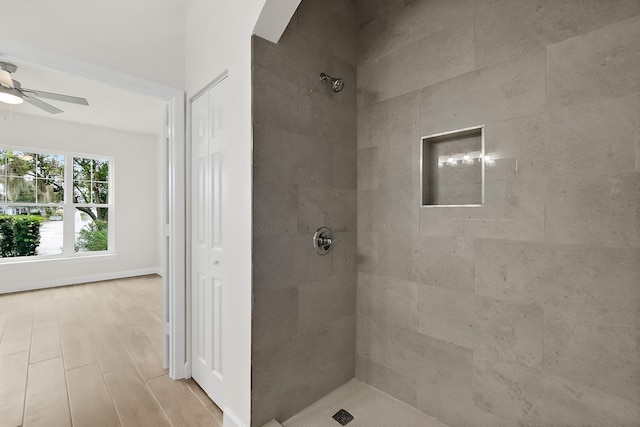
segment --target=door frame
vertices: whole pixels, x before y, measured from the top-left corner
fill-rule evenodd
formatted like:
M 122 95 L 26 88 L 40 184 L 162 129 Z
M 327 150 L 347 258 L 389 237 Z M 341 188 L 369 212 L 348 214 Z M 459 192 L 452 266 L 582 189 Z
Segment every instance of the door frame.
M 163 306 L 164 366 L 168 367 L 171 378 L 178 379 L 190 376 L 187 368 L 186 339 L 186 280 L 185 234 L 186 230 L 185 195 L 186 186 L 185 175 L 185 99 L 184 90 L 161 84 L 122 72 L 6 39 L 0 38 L 3 57 L 54 70 L 65 72 L 104 83 L 119 88 L 158 98 L 166 103 L 165 123 L 160 125 L 164 127 L 163 162 L 163 199 L 162 230 L 163 250 L 160 262 L 163 280 Z

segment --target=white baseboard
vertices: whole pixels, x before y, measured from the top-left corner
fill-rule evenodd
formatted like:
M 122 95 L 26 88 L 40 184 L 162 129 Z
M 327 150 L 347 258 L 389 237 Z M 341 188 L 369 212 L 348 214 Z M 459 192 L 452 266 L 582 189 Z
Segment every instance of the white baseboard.
M 75 276 L 60 278 L 54 278 L 42 281 L 31 282 L 16 284 L 3 285 L 0 289 L 0 294 L 49 288 L 63 286 L 94 282 L 117 279 L 132 277 L 155 274 L 162 275 L 162 270 L 159 268 L 148 268 L 125 271 L 112 272 L 100 274 L 84 276 Z
M 227 407 L 225 407 L 223 411 L 223 427 L 248 427 Z

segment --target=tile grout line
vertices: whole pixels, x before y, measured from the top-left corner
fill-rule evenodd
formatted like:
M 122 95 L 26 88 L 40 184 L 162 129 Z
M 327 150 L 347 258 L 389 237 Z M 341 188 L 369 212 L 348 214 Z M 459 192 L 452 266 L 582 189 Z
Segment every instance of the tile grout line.
M 29 355 L 27 358 L 27 373 L 25 377 L 25 382 L 23 400 L 23 404 L 22 419 L 21 426 L 24 425 L 24 421 L 26 410 L 26 399 L 28 382 L 30 367 L 29 361 L 30 355 L 30 349 L 29 351 Z
M 61 358 L 62 359 L 62 353 L 61 355 L 51 356 L 44 359 L 39 360 L 32 362 L 30 360 L 29 365 L 34 365 L 43 362 L 52 360 L 57 358 Z M 63 368 L 64 366 L 64 360 L 61 361 L 63 361 Z M 65 371 L 66 373 L 66 368 Z
M 64 378 L 65 384 L 66 393 L 67 401 L 67 407 L 69 412 L 69 416 L 70 426 L 74 425 L 73 421 L 72 410 L 70 400 L 69 389 L 67 377 L 67 374 L 64 368 L 64 361 L 61 356 L 62 370 L 62 374 Z
M 196 393 L 190 385 L 185 383 L 185 385 L 188 389 L 195 397 L 205 409 L 208 413 L 212 415 L 215 420 L 220 424 L 215 416 L 211 413 L 207 407 L 206 402 L 203 401 Z M 221 415 L 223 413 L 216 403 L 211 400 L 210 401 L 221 411 Z M 196 386 L 199 387 L 199 386 L 192 377 L 188 379 L 192 379 Z M 209 399 L 210 399 L 206 393 L 205 394 L 208 400 Z
M 143 379 L 143 380 L 145 387 L 148 391 L 156 403 L 160 410 L 163 415 L 168 422 L 170 426 L 175 427 L 182 427 L 180 426 L 175 426 L 172 421 L 168 416 L 165 411 L 164 408 L 159 401 L 148 384 L 148 381 Z M 160 377 L 156 377 L 156 378 L 160 378 L 161 376 Z M 163 375 L 167 375 L 169 374 L 165 374 Z
M 73 370 L 88 366 L 95 363 L 98 364 L 99 369 L 101 367 L 97 361 L 91 361 L 93 362 L 89 362 L 67 369 L 65 366 L 65 373 Z M 63 361 L 64 363 L 64 360 Z
M 185 384 L 189 390 L 196 398 L 205 409 L 209 414 L 210 412 L 208 408 L 207 409 L 207 404 L 199 397 L 197 395 L 193 389 L 187 384 Z M 211 401 L 215 406 L 219 408 L 215 402 Z M 199 385 L 196 384 L 199 388 Z M 195 383 L 195 380 L 193 380 L 194 382 Z M 209 398 L 208 395 L 207 398 Z
M 26 412 L 26 399 L 28 391 L 29 376 L 31 367 L 30 358 L 31 360 L 31 346 L 33 334 L 33 308 L 32 306 L 31 321 L 31 330 L 29 342 L 29 351 L 28 349 L 29 355 L 27 361 L 27 374 L 25 380 L 25 387 L 23 407 L 22 421 L 22 425 L 24 425 L 25 418 Z
M 155 380 L 162 377 L 166 375 L 168 375 L 168 373 L 164 373 L 160 374 L 151 378 L 145 379 L 143 377 L 143 381 L 146 383 L 150 382 L 151 381 Z
M 112 393 L 107 381 L 106 376 L 107 373 L 103 372 L 103 368 L 99 358 L 91 335 L 89 335 L 88 340 L 96 360 L 95 363 L 96 363 L 100 373 L 102 376 L 103 383 L 106 389 L 119 422 L 121 427 L 123 424 L 122 417 L 113 397 Z M 95 329 L 96 325 L 92 325 L 91 329 Z M 101 324 L 100 326 L 105 326 Z
M 98 368 L 102 377 L 103 383 L 106 389 L 117 417 L 121 427 L 122 426 L 123 426 L 122 416 L 121 415 L 116 404 L 106 378 L 106 374 L 102 372 L 100 365 L 97 361 L 96 363 L 98 364 Z
M 0 354 L 0 357 L 10 356 L 26 352 L 29 352 L 30 354 L 31 349 L 29 348 L 30 349 L 25 349 L 9 353 L 5 354 Z
M 166 413 L 164 409 L 148 385 L 146 380 L 142 374 L 140 369 L 134 360 L 128 348 L 125 344 L 120 333 L 115 330 L 115 334 L 119 340 L 132 363 L 138 375 L 142 381 L 146 389 L 150 394 L 160 410 L 165 419 L 171 427 L 181 427 L 179 426 L 174 426 L 172 422 Z M 134 327 L 138 327 L 135 324 Z M 161 375 L 155 378 L 159 378 Z
M 8 319 L 7 320 L 4 324 L 2 329 L 2 333 L 0 333 L 0 346 L 4 337 L 4 335 L 7 329 Z M 4 311 L 4 306 L 3 309 Z
M 58 314 L 57 306 L 58 302 L 56 300 L 56 307 L 55 311 L 56 317 L 56 324 L 58 331 L 59 344 L 60 352 L 60 358 L 62 366 L 62 374 L 64 378 L 66 391 L 67 401 L 67 405 L 69 412 L 69 417 L 70 425 L 73 427 L 74 424 L 73 419 L 69 390 L 67 374 L 67 370 L 65 368 L 65 362 L 63 348 L 62 340 L 62 336 L 60 332 L 60 322 Z

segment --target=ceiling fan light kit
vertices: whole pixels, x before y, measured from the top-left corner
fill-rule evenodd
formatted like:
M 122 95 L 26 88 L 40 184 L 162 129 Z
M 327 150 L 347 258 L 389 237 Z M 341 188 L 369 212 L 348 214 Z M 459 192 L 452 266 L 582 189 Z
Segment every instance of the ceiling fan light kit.
M 13 105 L 22 103 L 23 99 L 22 95 L 19 91 L 15 89 L 13 81 L 10 72 L 1 67 L 0 72 L 0 102 L 2 102 Z
M 22 93 L 17 90 L 13 88 L 7 88 L 1 85 L 0 86 L 0 102 L 3 102 L 7 104 L 13 105 L 20 104 L 24 101 L 23 98 Z
M 0 86 L 11 88 L 14 88 L 13 81 L 9 72 L 3 69 L 0 69 Z
M 85 98 L 71 96 L 37 90 L 22 88 L 20 83 L 12 78 L 11 74 L 17 70 L 17 66 L 13 64 L 5 62 L 0 62 L 0 102 L 14 105 L 20 104 L 24 101 L 36 107 L 53 114 L 63 113 L 62 110 L 39 99 L 38 97 L 87 106 L 89 105 Z

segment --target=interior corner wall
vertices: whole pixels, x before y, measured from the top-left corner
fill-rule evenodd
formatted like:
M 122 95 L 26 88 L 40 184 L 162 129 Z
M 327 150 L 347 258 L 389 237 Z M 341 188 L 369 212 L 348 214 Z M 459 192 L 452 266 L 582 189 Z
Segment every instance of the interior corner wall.
M 161 264 L 158 249 L 161 245 L 161 236 L 159 232 L 161 220 L 160 200 L 162 187 L 158 176 L 163 164 L 159 160 L 161 151 L 157 136 L 133 133 L 33 116 L 4 112 L 0 124 L 1 144 L 42 150 L 80 153 L 88 155 L 111 156 L 114 160 L 114 198 L 115 256 L 95 259 L 53 260 L 18 263 L 0 264 L 1 275 L 0 292 L 42 287 L 51 285 L 80 283 L 91 280 L 107 279 L 134 275 L 160 273 Z
M 567 0 L 560 3 L 534 0 L 492 1 L 461 0 L 396 2 L 394 7 L 370 19 L 361 27 L 362 44 L 358 64 L 358 260 L 357 377 L 453 427 L 470 426 L 558 425 L 567 426 L 638 425 L 640 384 L 639 320 L 640 298 L 640 177 L 638 155 L 640 104 L 640 2 Z M 486 152 L 496 164 L 486 166 L 485 207 L 420 207 L 420 137 L 485 124 Z
M 356 223 L 356 108 L 355 74 L 357 32 L 352 4 L 349 0 L 333 2 L 334 7 L 326 7 L 324 0 L 303 0 L 279 42 L 274 44 L 254 35 L 253 42 L 253 241 L 252 426 L 259 427 L 271 419 L 284 421 L 313 402 L 355 376 Z M 316 229 L 327 225 L 334 233 L 334 249 L 325 256 L 314 253 L 312 238 Z M 338 93 L 332 92 L 330 84 L 321 82 L 319 76 L 322 72 L 345 79 L 344 89 Z

